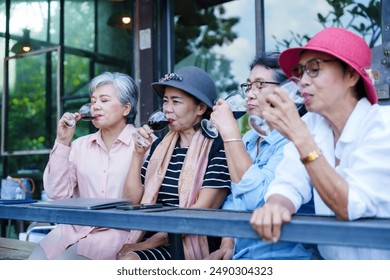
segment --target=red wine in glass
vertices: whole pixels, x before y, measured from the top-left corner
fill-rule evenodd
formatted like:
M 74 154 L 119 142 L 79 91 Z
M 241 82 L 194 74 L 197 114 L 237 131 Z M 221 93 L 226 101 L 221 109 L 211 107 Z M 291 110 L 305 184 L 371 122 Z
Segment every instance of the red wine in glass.
M 162 110 L 161 108 L 160 108 L 151 115 L 148 120 L 147 124 L 152 130 L 156 131 L 161 130 L 168 126 L 169 122 Z M 145 140 L 140 134 L 136 133 L 134 135 L 135 140 L 137 144 L 143 147 L 146 146 Z
M 246 111 L 233 111 L 233 115 L 235 119 L 239 119 L 247 113 Z
M 161 110 L 161 109 L 156 111 L 150 116 L 150 117 L 147 124 L 152 130 L 156 131 L 161 130 L 168 126 L 169 122 L 166 118 L 164 114 Z
M 81 120 L 86 121 L 92 121 L 92 120 L 95 116 L 92 115 L 91 110 L 91 103 L 87 103 L 87 104 L 82 105 L 80 109 L 79 108 L 79 112 L 81 116 Z
M 87 104 L 83 104 L 78 111 L 81 116 L 81 119 L 85 121 L 92 121 L 92 120 L 94 117 L 91 112 L 91 103 L 85 103 Z M 71 128 L 75 126 L 76 122 L 72 113 L 71 115 L 65 124 L 66 126 Z

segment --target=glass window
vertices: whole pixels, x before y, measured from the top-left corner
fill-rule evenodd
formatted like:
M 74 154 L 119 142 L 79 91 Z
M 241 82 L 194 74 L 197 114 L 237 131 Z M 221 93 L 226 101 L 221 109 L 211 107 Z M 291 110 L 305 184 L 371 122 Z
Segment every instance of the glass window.
M 6 24 L 5 7 L 5 1 L 1 1 L 0 4 L 0 32 L 5 33 L 6 29 Z
M 90 51 L 94 51 L 95 27 L 95 10 L 94 1 L 91 0 L 87 1 L 71 1 L 67 0 L 69 1 L 65 1 L 64 13 L 65 31 L 65 45 L 71 47 Z
M 49 29 L 47 41 L 48 42 L 52 44 L 57 45 L 59 44 L 60 40 L 59 35 L 60 37 L 60 1 L 52 0 L 50 0 L 50 9 L 47 11 L 50 13 L 48 17 L 49 18 L 49 22 L 48 27 Z
M 5 3 L 1 1 L 0 6 L 0 50 L 0 54 L 4 54 L 5 52 L 5 28 L 6 24 L 5 9 Z M 3 58 L 4 57 L 0 56 L 0 77 L 4 77 L 4 72 L 3 74 L 4 69 L 3 62 Z M 4 79 L 0 78 L 0 92 L 2 95 L 3 87 L 3 80 Z M 1 115 L 0 117 L 1 119 Z
M 88 85 L 90 78 L 89 68 L 90 60 L 89 58 L 81 57 L 77 55 L 71 54 L 65 54 L 64 61 L 64 98 L 66 99 L 70 98 L 74 98 L 78 96 L 84 97 L 89 96 L 88 91 Z
M 185 6 L 180 4 L 176 0 L 175 13 L 175 53 L 176 69 L 188 65 L 193 65 L 198 66 L 204 69 L 211 75 L 215 82 L 217 87 L 218 93 L 222 96 L 228 92 L 238 88 L 239 84 L 246 79 L 249 68 L 249 64 L 255 53 L 256 46 L 255 41 L 255 17 L 254 0 L 235 0 L 220 5 L 210 4 L 202 7 L 198 6 L 193 1 L 194 7 L 189 5 Z
M 64 35 L 64 55 L 63 72 L 64 90 L 59 100 L 51 94 L 57 93 L 57 77 L 56 73 L 58 56 L 51 54 L 28 55 L 9 61 L 9 97 L 7 101 L 5 133 L 0 137 L 6 146 L 1 158 L 5 174 L 15 174 L 18 170 L 33 169 L 37 168 L 42 172 L 47 162 L 48 154 L 54 143 L 58 118 L 65 111 L 76 112 L 81 105 L 89 100 L 88 84 L 91 78 L 104 71 L 116 71 L 130 74 L 132 70 L 133 36 L 133 28 L 132 23 L 126 27 L 108 24 L 112 14 L 124 11 L 132 16 L 133 1 L 128 1 L 64 0 L 64 30 L 60 30 L 60 0 L 38 0 L 32 1 L 10 0 L 10 38 L 9 43 L 10 49 L 27 34 L 30 42 L 37 44 L 37 48 L 44 49 L 50 48 L 59 44 L 62 31 Z M 0 53 L 5 55 L 6 10 L 5 1 L 0 1 Z M 75 138 L 97 130 L 88 122 L 79 122 L 75 132 Z M 3 58 L 1 58 L 0 67 L 0 93 L 3 89 Z M 9 56 L 14 57 L 16 52 L 10 51 Z
M 45 51 L 43 50 L 39 53 L 17 57 L 12 57 L 6 60 L 6 65 L 8 75 L 3 78 L 8 84 L 2 97 L 2 111 L 4 118 L 2 121 L 2 153 L 12 155 L 48 153 L 55 138 L 55 131 L 58 119 L 57 108 L 59 93 L 57 90 L 58 64 L 58 52 L 57 48 Z
M 0 38 L 0 53 L 4 53 L 5 49 L 5 39 L 1 37 Z M 4 77 L 4 61 L 2 58 L 0 61 L 0 77 Z M 2 94 L 3 90 L 3 78 L 0 78 L 0 94 Z
M 98 1 L 98 16 L 99 20 L 98 25 L 98 52 L 102 54 L 113 56 L 117 58 L 124 59 L 129 65 L 132 58 L 133 20 L 132 1 Z
M 96 63 L 95 66 L 95 76 L 106 71 L 113 72 L 128 72 L 123 67 L 110 65 L 104 64 L 100 64 Z
M 11 37 L 14 41 L 10 41 L 10 48 L 11 52 L 15 53 L 13 47 L 17 40 L 25 40 L 27 39 L 32 40 L 31 43 L 32 50 L 40 48 L 44 46 L 44 44 L 47 40 L 47 34 L 48 26 L 47 28 L 48 18 L 48 1 L 11 1 L 10 16 L 10 31 Z

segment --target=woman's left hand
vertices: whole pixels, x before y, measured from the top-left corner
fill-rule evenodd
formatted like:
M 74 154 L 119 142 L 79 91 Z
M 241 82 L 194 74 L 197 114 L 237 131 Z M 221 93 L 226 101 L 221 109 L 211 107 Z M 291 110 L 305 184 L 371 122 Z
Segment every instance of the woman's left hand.
M 276 242 L 280 239 L 281 231 L 283 223 L 291 221 L 291 213 L 287 208 L 282 205 L 275 203 L 266 203 L 260 208 L 255 209 L 250 220 L 250 224 L 251 224 L 253 228 L 264 241 L 271 243 Z

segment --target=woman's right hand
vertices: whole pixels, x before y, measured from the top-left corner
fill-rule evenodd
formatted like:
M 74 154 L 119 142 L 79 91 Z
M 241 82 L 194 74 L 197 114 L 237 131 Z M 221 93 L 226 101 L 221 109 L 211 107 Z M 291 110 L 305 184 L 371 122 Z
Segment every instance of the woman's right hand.
M 136 129 L 136 133 L 133 134 L 133 138 L 135 143 L 135 151 L 140 154 L 145 154 L 149 149 L 153 142 L 153 131 L 147 124 L 143 126 Z
M 76 124 L 72 127 L 69 126 L 69 120 L 74 119 L 75 124 L 81 117 L 79 113 L 74 113 L 74 114 L 67 112 L 66 111 L 60 119 L 57 126 L 57 133 L 56 140 L 57 142 L 67 146 L 70 146 L 75 130 Z
M 215 127 L 217 128 L 223 139 L 234 138 L 241 138 L 238 125 L 236 120 L 233 115 L 233 113 L 228 104 L 225 100 L 219 99 L 213 108 L 213 112 L 211 113 L 210 120 Z
M 277 130 L 286 138 L 294 143 L 295 143 L 296 139 L 300 140 L 305 139 L 310 135 L 306 125 L 302 120 L 299 114 L 299 112 L 295 104 L 292 100 L 283 89 L 279 88 L 274 88 L 274 94 L 270 94 L 266 96 L 266 101 L 272 106 L 265 106 L 262 113 L 263 117 L 268 123 L 272 127 Z

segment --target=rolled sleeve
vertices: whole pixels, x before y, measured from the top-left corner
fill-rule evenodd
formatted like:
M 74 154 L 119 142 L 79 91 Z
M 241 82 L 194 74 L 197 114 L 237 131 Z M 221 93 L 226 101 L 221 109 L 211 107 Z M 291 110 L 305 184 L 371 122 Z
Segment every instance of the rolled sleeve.
M 300 208 L 302 204 L 309 202 L 312 197 L 311 187 L 309 177 L 303 165 L 299 159 L 299 155 L 295 147 L 291 142 L 285 146 L 283 161 L 282 160 L 276 169 L 275 174 L 275 179 L 270 184 L 267 192 L 265 196 L 265 202 L 271 195 L 278 194 L 286 197 L 293 203 L 296 212 Z
M 273 174 L 269 174 L 268 179 L 266 175 L 263 174 L 259 167 L 255 165 L 251 165 L 249 169 L 247 170 L 239 183 L 233 183 L 232 181 L 231 188 L 232 195 L 236 206 L 240 210 L 253 210 L 258 207 L 264 204 L 263 198 L 268 186 L 269 179 L 273 180 Z
M 275 170 L 283 157 L 283 148 L 288 141 L 278 132 L 274 131 L 260 143 L 260 152 L 258 152 L 258 141 L 259 137 L 255 131 L 251 130 L 244 135 L 243 140 L 247 151 L 253 162 L 253 163 L 244 173 L 240 181 L 237 183 L 232 182 L 231 187 L 231 195 L 232 201 L 226 204 L 229 205 L 234 205 L 235 209 L 239 210 L 250 211 L 262 206 L 264 203 L 264 196 L 270 183 L 275 177 Z
M 49 198 L 54 199 L 65 198 L 69 197 L 71 193 L 69 190 L 69 177 L 70 163 L 69 159 L 71 148 L 56 142 L 50 154 L 48 163 L 45 169 L 43 177 L 44 188 Z

